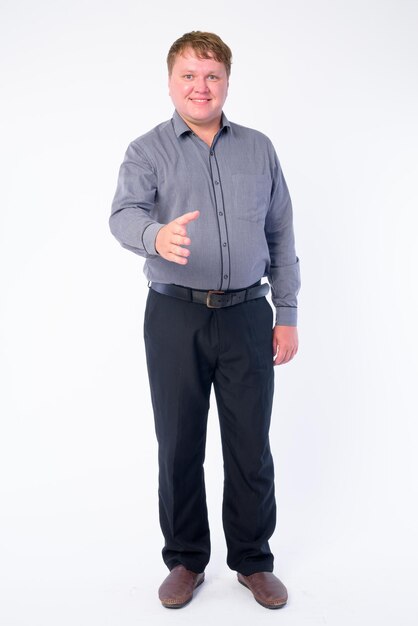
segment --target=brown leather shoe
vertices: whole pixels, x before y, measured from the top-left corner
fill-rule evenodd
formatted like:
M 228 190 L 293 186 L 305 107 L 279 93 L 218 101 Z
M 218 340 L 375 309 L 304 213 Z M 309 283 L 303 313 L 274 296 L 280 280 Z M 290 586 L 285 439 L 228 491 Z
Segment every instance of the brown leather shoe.
M 171 570 L 170 573 L 163 582 L 159 589 L 159 598 L 163 606 L 167 608 L 182 608 L 192 600 L 194 589 L 204 582 L 205 573 L 196 573 L 186 569 L 183 565 L 178 565 Z
M 237 573 L 238 581 L 251 590 L 256 601 L 266 608 L 273 609 L 277 609 L 282 607 L 286 604 L 288 597 L 287 591 L 284 585 L 273 573 L 267 572 L 260 572 L 247 576 Z

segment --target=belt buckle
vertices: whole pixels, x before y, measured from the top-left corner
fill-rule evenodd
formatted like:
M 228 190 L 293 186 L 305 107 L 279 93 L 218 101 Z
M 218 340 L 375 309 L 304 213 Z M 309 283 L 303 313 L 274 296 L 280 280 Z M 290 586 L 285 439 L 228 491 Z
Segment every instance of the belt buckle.
M 209 308 L 219 308 L 221 307 L 213 306 L 211 303 L 211 296 L 214 294 L 222 294 L 226 293 L 224 291 L 216 290 L 209 290 L 207 293 L 206 302 L 206 306 Z

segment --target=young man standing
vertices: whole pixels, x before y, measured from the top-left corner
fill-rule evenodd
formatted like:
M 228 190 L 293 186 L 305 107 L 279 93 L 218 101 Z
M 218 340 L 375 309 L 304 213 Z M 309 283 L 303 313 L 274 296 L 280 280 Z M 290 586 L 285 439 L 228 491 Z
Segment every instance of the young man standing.
M 227 562 L 242 584 L 248 587 L 261 605 L 275 610 L 287 602 L 287 589 L 273 573 L 273 556 L 268 543 L 276 524 L 273 459 L 270 451 L 269 436 L 274 380 L 273 366 L 291 361 L 297 351 L 297 295 L 300 287 L 299 262 L 295 252 L 291 200 L 273 144 L 263 133 L 229 122 L 222 110 L 228 91 L 231 60 L 230 49 L 216 34 L 196 31 L 184 35 L 171 46 L 168 56 L 169 92 L 175 108 L 174 117 L 130 143 L 121 167 L 110 220 L 111 231 L 124 247 L 146 258 L 144 269 L 150 288 L 145 312 L 144 333 L 149 378 L 159 453 L 159 507 L 161 528 L 165 541 L 162 556 L 170 572 L 158 591 L 163 606 L 177 609 L 192 600 L 194 589 L 202 583 L 210 555 L 210 540 L 203 469 L 210 393 L 213 384 L 219 415 L 224 465 L 223 523 L 227 546 Z M 268 277 L 276 310 L 275 324 L 265 295 L 270 288 L 260 278 Z

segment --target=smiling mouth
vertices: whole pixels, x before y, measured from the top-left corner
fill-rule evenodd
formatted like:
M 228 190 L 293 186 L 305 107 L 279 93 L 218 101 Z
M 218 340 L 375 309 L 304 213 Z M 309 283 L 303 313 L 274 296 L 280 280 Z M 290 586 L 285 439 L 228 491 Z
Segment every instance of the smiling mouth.
M 208 102 L 211 100 L 209 99 L 189 99 L 193 102 L 196 102 L 201 103 Z

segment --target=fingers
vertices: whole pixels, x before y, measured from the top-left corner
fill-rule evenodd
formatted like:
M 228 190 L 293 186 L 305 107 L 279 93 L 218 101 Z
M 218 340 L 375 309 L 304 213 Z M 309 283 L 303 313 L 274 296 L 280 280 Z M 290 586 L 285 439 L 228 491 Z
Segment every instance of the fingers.
M 298 350 L 298 336 L 296 327 L 276 326 L 273 330 L 272 346 L 273 348 L 273 364 L 274 366 L 286 363 L 293 359 Z
M 178 246 L 186 245 L 190 245 L 191 241 L 189 237 L 185 236 L 181 236 L 180 234 L 172 232 L 171 243 Z
M 179 227 L 175 227 L 172 223 L 167 226 L 166 251 L 166 259 L 183 265 L 187 264 L 187 258 L 190 254 L 189 250 L 182 246 L 188 246 L 191 242 L 190 238 L 186 236 L 186 230 Z M 177 234 L 180 229 L 181 234 Z
M 175 219 L 174 222 L 179 225 L 186 225 L 190 222 L 198 218 L 200 214 L 201 213 L 197 210 L 195 211 L 189 212 L 182 215 Z
M 158 254 L 168 261 L 184 265 L 188 262 L 187 258 L 190 254 L 189 250 L 182 246 L 189 246 L 191 241 L 187 234 L 186 225 L 199 217 L 199 211 L 192 211 L 184 214 L 167 224 L 159 230 L 156 237 L 155 246 Z
M 274 366 L 286 363 L 293 359 L 297 352 L 297 348 L 291 348 L 287 349 L 283 348 L 279 348 L 275 353 L 275 357 L 273 360 L 273 364 Z
M 188 249 L 178 245 L 171 245 L 167 251 L 167 253 L 170 257 L 168 260 L 182 264 L 187 264 L 187 258 L 190 254 L 190 251 Z
M 165 257 L 168 261 L 179 264 L 180 265 L 186 265 L 188 261 L 187 260 L 187 259 L 172 253 L 167 253 L 169 254 Z

